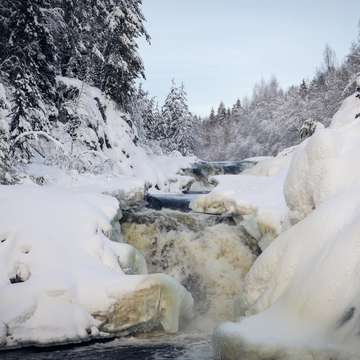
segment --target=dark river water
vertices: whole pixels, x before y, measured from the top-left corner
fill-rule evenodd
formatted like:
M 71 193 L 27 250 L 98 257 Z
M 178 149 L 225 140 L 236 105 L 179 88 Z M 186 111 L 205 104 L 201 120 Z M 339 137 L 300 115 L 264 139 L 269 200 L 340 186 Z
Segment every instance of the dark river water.
M 212 352 L 211 334 L 195 332 L 193 333 L 184 333 L 180 332 L 174 335 L 170 335 L 160 331 L 147 334 L 139 334 L 133 337 L 120 338 L 104 342 L 96 342 L 88 344 L 63 346 L 59 347 L 37 348 L 33 347 L 22 349 L 7 351 L 0 351 L 0 359 L 15 360 L 68 359 L 86 359 L 93 360 L 97 359 L 104 360 L 112 359 L 125 360 L 143 360 L 147 359 L 162 360 L 168 359 L 195 360 L 210 360 L 214 359 Z

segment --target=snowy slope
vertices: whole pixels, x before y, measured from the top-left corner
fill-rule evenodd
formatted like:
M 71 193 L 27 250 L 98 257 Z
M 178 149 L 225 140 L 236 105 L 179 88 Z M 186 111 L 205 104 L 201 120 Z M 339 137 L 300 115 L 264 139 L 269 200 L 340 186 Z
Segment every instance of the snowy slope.
M 359 112 L 360 102 L 354 95 L 346 100 L 334 118 L 329 129 L 320 130 L 296 149 L 284 186 L 284 195 L 289 209 L 284 226 L 287 230 L 272 242 L 257 260 L 245 279 L 243 292 L 234 301 L 235 322 L 219 324 L 214 334 L 214 344 L 217 355 L 227 359 L 329 359 L 357 359 L 360 355 L 359 331 L 360 317 L 359 305 L 360 297 L 359 273 L 360 269 L 360 157 L 360 119 L 355 119 L 355 114 Z
M 51 116 L 50 126 L 47 132 L 41 131 L 31 131 L 25 132 L 13 139 L 14 146 L 25 142 L 26 148 L 30 148 L 34 156 L 30 162 L 23 158 L 24 162 L 38 165 L 35 175 L 32 166 L 22 167 L 17 169 L 31 176 L 41 176 L 40 165 L 59 169 L 65 172 L 72 171 L 72 174 L 82 174 L 105 175 L 137 177 L 147 182 L 147 187 L 153 187 L 154 191 L 169 192 L 179 192 L 193 179 L 179 176 L 180 169 L 189 167 L 189 163 L 196 161 L 196 157 L 188 157 L 179 162 L 174 158 L 165 169 L 163 162 L 156 161 L 147 155 L 145 151 L 138 143 L 137 130 L 129 116 L 121 111 L 113 101 L 103 95 L 99 89 L 90 86 L 79 80 L 62 77 L 57 77 L 57 117 Z M 9 118 L 10 111 L 12 104 L 8 101 L 11 97 L 11 89 L 6 89 L 0 82 L 0 119 L 5 125 Z M 48 170 L 44 168 L 44 176 Z
M 76 169 L 76 165 L 72 167 L 81 172 L 81 164 L 87 160 L 86 169 L 94 169 L 93 173 L 108 173 L 112 171 L 125 176 L 139 177 L 149 182 L 152 186 L 165 192 L 172 191 L 179 191 L 190 179 L 181 178 L 175 174 L 179 173 L 180 167 L 174 168 L 175 172 L 167 172 L 146 155 L 145 151 L 137 145 L 137 130 L 128 115 L 121 112 L 114 102 L 103 96 L 99 89 L 90 87 L 78 80 L 61 77 L 58 77 L 59 91 L 61 100 L 58 111 L 63 114 L 64 122 L 58 121 L 52 132 L 64 145 L 64 153 L 70 154 L 72 148 L 76 158 L 74 163 L 78 162 L 80 166 Z M 77 131 L 77 138 L 73 141 L 66 130 L 72 120 L 68 121 L 66 117 L 72 116 L 80 119 L 82 124 L 87 124 L 84 128 L 80 127 Z M 44 162 L 53 165 L 53 159 Z M 189 158 L 187 162 L 193 162 L 195 158 Z M 186 167 L 190 165 L 182 164 Z

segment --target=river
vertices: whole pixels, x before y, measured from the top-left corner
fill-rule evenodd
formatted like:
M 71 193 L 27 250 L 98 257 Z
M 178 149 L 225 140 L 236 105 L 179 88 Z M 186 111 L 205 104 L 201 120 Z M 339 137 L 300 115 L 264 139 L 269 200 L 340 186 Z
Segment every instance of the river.
M 123 241 L 137 248 L 146 259 L 149 273 L 165 273 L 177 279 L 194 296 L 194 319 L 186 323 L 180 323 L 180 331 L 175 334 L 168 334 L 158 328 L 150 332 L 103 341 L 55 347 L 40 348 L 32 347 L 23 349 L 1 352 L 1 359 L 102 359 L 120 359 L 133 360 L 157 359 L 207 360 L 214 359 L 212 350 L 211 335 L 217 323 L 232 319 L 232 302 L 234 297 L 241 292 L 241 281 L 247 273 L 260 252 L 257 242 L 249 235 L 243 227 L 237 225 L 232 217 L 194 213 L 189 208 L 189 203 L 199 192 L 209 188 L 206 178 L 213 175 L 239 172 L 250 166 L 249 164 L 219 163 L 204 163 L 203 167 L 199 165 L 194 166 L 192 175 L 197 178 L 196 192 L 177 195 L 153 195 L 148 197 L 143 205 L 124 212 L 120 222 Z

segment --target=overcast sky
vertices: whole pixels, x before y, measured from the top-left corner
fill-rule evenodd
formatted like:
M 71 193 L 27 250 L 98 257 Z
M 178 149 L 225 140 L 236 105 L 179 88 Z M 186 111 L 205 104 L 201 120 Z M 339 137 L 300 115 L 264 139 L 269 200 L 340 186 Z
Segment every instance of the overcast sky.
M 253 85 L 263 77 L 267 80 L 274 74 L 283 88 L 296 84 L 300 84 L 303 78 L 312 78 L 317 67 L 321 64 L 324 47 L 327 42 L 335 51 L 339 60 L 343 59 L 348 52 L 352 41 L 357 39 L 360 14 L 360 0 L 143 0 L 142 10 L 147 20 L 145 25 L 152 39 L 149 46 L 143 39 L 138 40 L 139 52 L 145 63 L 147 81 L 143 82 L 144 89 L 149 91 L 151 96 L 156 96 L 161 107 L 170 88 L 172 78 L 179 85 L 184 82 L 190 109 L 194 114 L 208 115 L 213 105 L 216 110 L 221 100 L 230 108 L 238 98 L 242 98 L 246 95 L 251 96 Z

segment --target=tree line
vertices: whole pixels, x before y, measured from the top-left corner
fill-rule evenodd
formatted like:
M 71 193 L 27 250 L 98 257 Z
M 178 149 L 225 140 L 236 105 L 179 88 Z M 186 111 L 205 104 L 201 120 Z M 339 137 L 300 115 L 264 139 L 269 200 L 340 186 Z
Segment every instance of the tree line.
M 330 125 L 331 118 L 339 108 L 343 100 L 356 90 L 356 79 L 360 74 L 360 32 L 357 41 L 353 42 L 348 55 L 341 63 L 337 60 L 335 51 L 326 45 L 323 56 L 323 62 L 316 71 L 315 76 L 310 80 L 303 80 L 301 84 L 292 86 L 285 90 L 281 88 L 275 76 L 268 81 L 262 80 L 254 86 L 252 96 L 239 100 L 230 108 L 226 108 L 222 101 L 215 112 L 213 108 L 210 114 L 200 122 L 201 146 L 195 148 L 195 154 L 199 157 L 206 160 L 239 160 L 250 157 L 264 155 L 275 155 L 280 151 L 290 146 L 299 144 L 305 136 L 311 135 L 314 125 L 319 123 L 326 127 Z
M 0 7 L 0 183 L 12 183 L 11 170 L 17 164 L 25 164 L 32 161 L 37 133 L 48 139 L 53 136 L 55 141 L 61 138 L 60 130 L 73 140 L 72 144 L 85 133 L 84 128 L 95 134 L 92 140 L 82 141 L 91 150 L 109 145 L 97 124 L 77 113 L 82 87 L 63 89 L 59 88 L 58 76 L 74 78 L 99 89 L 121 109 L 129 113 L 137 129 L 137 142 L 151 153 L 168 154 L 177 151 L 184 155 L 194 154 L 205 160 L 237 160 L 260 155 L 276 155 L 280 150 L 300 142 L 302 137 L 312 134 L 316 122 L 328 126 L 332 117 L 344 98 L 355 91 L 355 81 L 360 72 L 360 37 L 353 43 L 348 56 L 339 64 L 335 52 L 327 45 L 324 51 L 324 59 L 312 80 L 304 79 L 301 84 L 283 90 L 274 76 L 268 81 L 262 80 L 254 86 L 252 96 L 237 100 L 231 108 L 227 108 L 223 102 L 206 117 L 202 119 L 189 111 L 184 84 L 178 86 L 173 82 L 164 104 L 160 107 L 153 98 L 140 86 L 135 85 L 136 79 L 145 78 L 144 66 L 135 40 L 143 35 L 150 43 L 150 37 L 144 26 L 145 18 L 140 9 L 142 0 L 2 0 Z M 6 113 L 6 119 L 1 115 Z

